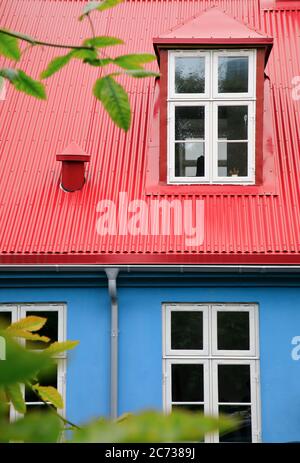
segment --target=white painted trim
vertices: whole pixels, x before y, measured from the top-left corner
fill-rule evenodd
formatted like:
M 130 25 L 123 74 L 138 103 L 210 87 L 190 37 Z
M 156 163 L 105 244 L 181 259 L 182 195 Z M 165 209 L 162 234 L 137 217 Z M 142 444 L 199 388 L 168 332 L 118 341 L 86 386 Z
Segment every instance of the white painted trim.
M 223 50 L 197 50 L 168 50 L 168 105 L 167 128 L 167 184 L 225 184 L 244 185 L 255 184 L 255 112 L 256 90 L 256 50 Z M 244 177 L 218 177 L 218 121 L 216 109 L 218 105 L 243 105 L 248 106 L 248 175 Z M 175 107 L 178 105 L 191 106 L 205 106 L 205 177 L 175 177 Z M 206 61 L 205 94 L 176 94 L 174 89 L 175 81 L 175 60 L 177 56 L 205 56 Z M 249 56 L 248 79 L 248 93 L 243 93 L 220 94 L 216 91 L 218 83 L 218 56 Z
M 169 357 L 170 356 L 191 356 L 208 355 L 209 353 L 208 349 L 209 335 L 208 329 L 209 325 L 208 320 L 208 305 L 201 304 L 197 305 L 193 304 L 180 304 L 180 306 L 177 304 L 166 304 L 164 312 L 165 321 L 164 325 L 166 328 L 166 334 L 164 339 L 166 340 L 165 349 L 165 355 Z M 175 349 L 177 350 L 171 348 L 171 312 L 202 312 L 203 316 L 203 350 L 183 350 Z
M 2 303 L 0 306 L 0 313 L 10 311 L 12 314 L 12 321 L 14 322 L 26 317 L 26 311 L 38 312 L 42 311 L 45 312 L 58 311 L 58 341 L 62 342 L 67 339 L 66 326 L 66 316 L 67 308 L 66 304 L 58 303 L 28 303 L 8 304 Z M 63 353 L 54 357 L 57 362 L 57 388 L 62 396 L 64 404 L 64 409 L 58 409 L 58 413 L 65 417 L 66 397 L 66 360 L 67 354 Z M 10 408 L 10 420 L 13 421 L 21 417 L 23 415 L 19 414 L 12 405 Z M 22 385 L 23 394 L 25 394 L 25 387 Z
M 212 74 L 213 78 L 213 99 L 227 99 L 234 100 L 238 98 L 242 99 L 246 99 L 250 98 L 255 100 L 256 96 L 256 49 L 248 50 L 221 50 L 213 51 L 213 70 Z M 238 93 L 218 93 L 218 57 L 227 57 L 233 56 L 248 57 L 248 92 Z
M 211 92 L 210 85 L 210 78 L 209 80 L 210 72 L 210 52 L 201 50 L 176 50 L 169 50 L 168 53 L 168 97 L 174 99 L 193 99 L 191 100 L 199 99 L 208 98 Z M 193 58 L 197 57 L 201 57 L 205 58 L 205 93 L 175 93 L 175 61 L 177 57 L 182 57 L 187 58 L 189 57 Z
M 169 413 L 172 407 L 172 402 L 171 365 L 176 363 L 183 364 L 201 364 L 205 365 L 204 390 L 204 409 L 206 414 L 214 415 L 218 415 L 218 379 L 217 368 L 219 364 L 249 364 L 251 377 L 251 409 L 252 431 L 252 442 L 261 442 L 261 410 L 259 386 L 259 351 L 258 306 L 254 303 L 198 303 L 166 303 L 162 305 L 163 349 L 163 407 L 165 411 Z M 208 333 L 207 348 L 202 351 L 178 351 L 170 349 L 170 340 L 171 334 L 170 317 L 171 311 L 179 311 L 202 310 L 207 313 L 208 329 L 203 325 L 204 330 L 203 339 L 205 338 L 205 330 Z M 245 311 L 249 312 L 250 348 L 248 351 L 221 351 L 217 349 L 217 312 L 222 311 Z M 218 442 L 219 438 L 218 434 L 213 433 L 206 436 L 205 442 Z
M 211 339 L 212 344 L 211 347 L 212 356 L 231 357 L 231 358 L 238 357 L 257 357 L 257 333 L 258 329 L 257 322 L 257 305 L 253 304 L 242 304 L 215 304 L 211 306 L 211 321 L 212 331 L 214 334 Z M 222 311 L 227 312 L 249 312 L 249 350 L 219 350 L 217 344 L 217 314 Z

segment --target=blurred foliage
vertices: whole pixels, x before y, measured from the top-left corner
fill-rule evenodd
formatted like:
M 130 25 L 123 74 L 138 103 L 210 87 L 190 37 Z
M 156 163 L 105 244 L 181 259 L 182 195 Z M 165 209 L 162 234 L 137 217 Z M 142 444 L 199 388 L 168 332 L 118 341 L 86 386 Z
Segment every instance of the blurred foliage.
M 234 429 L 237 423 L 226 417 L 212 417 L 204 416 L 200 413 L 193 413 L 186 411 L 175 411 L 169 415 L 154 411 L 145 411 L 135 415 L 131 414 L 124 415 L 115 421 L 102 418 L 79 427 L 60 416 L 56 409 L 63 409 L 63 399 L 58 391 L 52 386 L 45 386 L 38 383 L 36 378 L 55 365 L 54 357 L 69 349 L 75 348 L 79 341 L 55 342 L 45 349 L 37 351 L 30 351 L 25 348 L 25 340 L 48 343 L 49 339 L 36 333 L 46 324 L 46 318 L 34 316 L 29 316 L 1 330 L 0 335 L 5 341 L 6 347 L 6 360 L 0 360 L 0 442 L 22 442 L 31 443 L 56 442 L 61 441 L 63 436 L 68 442 L 83 443 L 117 443 L 202 441 L 206 433 L 218 431 L 222 433 Z M 31 389 L 37 396 L 37 400 L 46 404 L 45 412 L 27 412 L 22 384 Z M 14 422 L 9 421 L 9 408 L 10 404 L 23 416 Z M 63 434 L 66 429 L 73 431 L 68 439 Z
M 81 44 L 71 45 L 56 43 L 43 42 L 30 36 L 6 29 L 0 28 L 0 54 L 6 58 L 16 62 L 20 61 L 25 51 L 34 46 L 53 47 L 70 50 L 67 54 L 55 57 L 41 73 L 38 80 L 34 79 L 16 66 L 0 68 L 0 78 L 6 79 L 17 90 L 44 101 L 47 97 L 45 84 L 40 81 L 50 77 L 59 71 L 73 59 L 78 59 L 90 66 L 102 68 L 110 66 L 108 74 L 98 78 L 93 86 L 93 94 L 101 103 L 115 124 L 125 131 L 129 131 L 131 120 L 131 112 L 129 99 L 126 91 L 116 79 L 121 75 L 127 75 L 133 78 L 143 78 L 160 76 L 155 72 L 144 69 L 145 64 L 156 60 L 155 54 L 141 53 L 122 55 L 112 58 L 108 56 L 104 50 L 108 47 L 120 45 L 124 43 L 121 39 L 115 37 L 96 35 L 94 25 L 90 15 L 94 12 L 101 12 L 118 5 L 124 0 L 104 0 L 100 2 L 91 1 L 84 6 L 83 13 L 77 20 L 81 21 L 87 19 L 91 28 L 92 37 L 86 38 Z M 22 41 L 28 44 L 23 51 L 20 45 Z

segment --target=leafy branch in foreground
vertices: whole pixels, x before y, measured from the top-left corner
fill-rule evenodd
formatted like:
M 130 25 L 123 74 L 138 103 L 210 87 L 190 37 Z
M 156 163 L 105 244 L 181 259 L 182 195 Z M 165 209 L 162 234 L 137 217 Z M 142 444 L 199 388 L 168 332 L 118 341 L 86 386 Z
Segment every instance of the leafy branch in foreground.
M 20 441 L 28 443 L 33 442 L 58 442 L 65 430 L 72 430 L 68 442 L 107 442 L 120 443 L 149 442 L 172 442 L 195 441 L 203 440 L 206 433 L 218 431 L 222 433 L 231 431 L 238 423 L 227 417 L 214 417 L 204 416 L 200 413 L 192 413 L 185 411 L 176 411 L 169 415 L 154 411 L 145 411 L 138 414 L 127 414 L 114 421 L 102 418 L 79 427 L 58 413 L 64 406 L 63 399 L 56 388 L 39 383 L 38 378 L 47 370 L 53 368 L 55 358 L 67 350 L 77 347 L 78 341 L 53 342 L 49 345 L 49 338 L 38 333 L 45 325 L 47 320 L 43 317 L 29 316 L 12 324 L 0 333 L 6 339 L 6 360 L 0 362 L 0 442 Z M 38 402 L 42 402 L 45 406 L 44 411 L 28 413 L 24 397 L 24 391 L 25 387 L 37 396 Z M 8 412 L 10 402 L 18 413 L 24 416 L 16 421 L 9 423 Z M 24 347 L 27 341 L 45 343 L 45 349 L 30 351 Z
M 16 62 L 20 60 L 25 51 L 31 47 L 42 46 L 69 50 L 68 54 L 56 57 L 49 62 L 46 68 L 41 72 L 39 80 L 34 79 L 22 70 L 8 67 L 0 68 L 0 77 L 8 80 L 15 89 L 36 98 L 46 100 L 46 89 L 41 80 L 49 78 L 59 71 L 73 59 L 79 59 L 85 64 L 102 69 L 107 66 L 113 66 L 122 70 L 117 72 L 110 72 L 97 80 L 93 87 L 93 94 L 102 104 L 115 124 L 124 131 L 128 131 L 130 127 L 131 115 L 130 103 L 127 93 L 120 83 L 116 81 L 117 77 L 123 74 L 133 78 L 139 78 L 158 77 L 158 73 L 145 69 L 144 65 L 155 60 L 156 56 L 148 53 L 124 54 L 111 59 L 104 51 L 105 48 L 124 44 L 122 40 L 116 37 L 104 36 L 96 36 L 95 28 L 90 13 L 97 11 L 101 12 L 119 4 L 124 0 L 104 0 L 100 2 L 92 1 L 85 5 L 82 15 L 77 19 L 81 20 L 88 19 L 93 37 L 87 38 L 80 44 L 70 44 L 46 42 L 24 34 L 0 28 L 0 55 Z M 19 42 L 28 42 L 28 46 L 22 53 Z

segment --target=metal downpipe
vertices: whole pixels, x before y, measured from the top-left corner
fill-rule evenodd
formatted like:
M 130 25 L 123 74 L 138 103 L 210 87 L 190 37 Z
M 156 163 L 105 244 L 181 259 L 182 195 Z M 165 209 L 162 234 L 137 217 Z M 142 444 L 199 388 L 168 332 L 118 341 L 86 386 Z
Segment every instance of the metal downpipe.
M 117 286 L 117 282 L 116 282 L 119 271 L 119 268 L 104 268 L 108 279 L 108 291 L 110 296 L 111 302 L 111 340 L 110 363 L 110 415 L 111 419 L 116 419 L 118 415 L 118 334 L 119 330 L 118 323 L 118 309 Z

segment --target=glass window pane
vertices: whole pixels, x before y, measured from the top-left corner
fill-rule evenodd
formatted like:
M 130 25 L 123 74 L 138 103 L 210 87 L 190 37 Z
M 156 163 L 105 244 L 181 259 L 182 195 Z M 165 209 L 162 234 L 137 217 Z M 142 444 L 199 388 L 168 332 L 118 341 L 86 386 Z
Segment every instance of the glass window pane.
M 172 402 L 204 402 L 203 372 L 203 364 L 172 364 Z
M 55 365 L 51 368 L 46 370 L 41 371 L 37 377 L 37 381 L 33 382 L 39 383 L 39 385 L 44 386 L 52 386 L 56 388 L 57 388 L 57 365 Z M 39 402 L 40 400 L 38 396 L 29 388 L 26 385 L 25 390 L 25 401 L 28 402 Z
M 175 109 L 175 140 L 196 139 L 204 139 L 205 133 L 204 118 L 205 108 L 202 106 L 176 106 Z
M 244 177 L 248 176 L 248 142 L 237 143 L 231 142 L 218 142 L 218 177 Z
M 175 177 L 201 177 L 205 176 L 205 142 L 186 142 L 184 143 L 175 143 Z
M 218 93 L 248 93 L 248 56 L 225 56 L 218 58 Z
M 218 138 L 224 140 L 248 140 L 248 106 L 229 106 L 218 106 Z
M 47 318 L 47 321 L 42 329 L 37 332 L 41 336 L 45 336 L 50 338 L 51 342 L 58 341 L 58 311 L 27 311 L 26 314 L 28 316 L 32 316 L 30 315 L 37 316 Z M 26 341 L 26 347 L 33 350 L 39 349 L 43 349 L 49 346 L 50 343 L 38 342 L 30 341 Z
M 3 329 L 5 329 L 11 324 L 12 316 L 11 312 L 6 312 L 6 311 L 4 312 L 0 312 L 0 330 Z
M 251 406 L 233 406 L 223 405 L 219 407 L 219 413 L 229 415 L 234 418 L 238 419 L 241 423 L 238 429 L 234 431 L 224 434 L 220 436 L 220 442 L 252 442 L 252 434 L 251 411 Z
M 171 349 L 186 349 L 203 350 L 203 312 L 187 311 L 171 311 Z
M 218 349 L 223 350 L 249 350 L 250 348 L 249 314 L 249 312 L 217 311 L 217 341 Z
M 198 404 L 173 404 L 172 407 L 172 411 L 175 410 L 181 410 L 193 412 L 198 412 L 204 413 L 204 405 Z
M 175 57 L 175 93 L 205 93 L 205 57 Z
M 242 402 L 240 403 L 247 402 L 247 403 L 251 402 L 250 381 L 250 365 L 244 364 L 218 364 L 218 384 L 219 402 Z
M 45 413 L 49 412 L 50 408 L 45 404 L 29 404 L 31 405 L 27 405 L 27 415 L 33 413 Z

